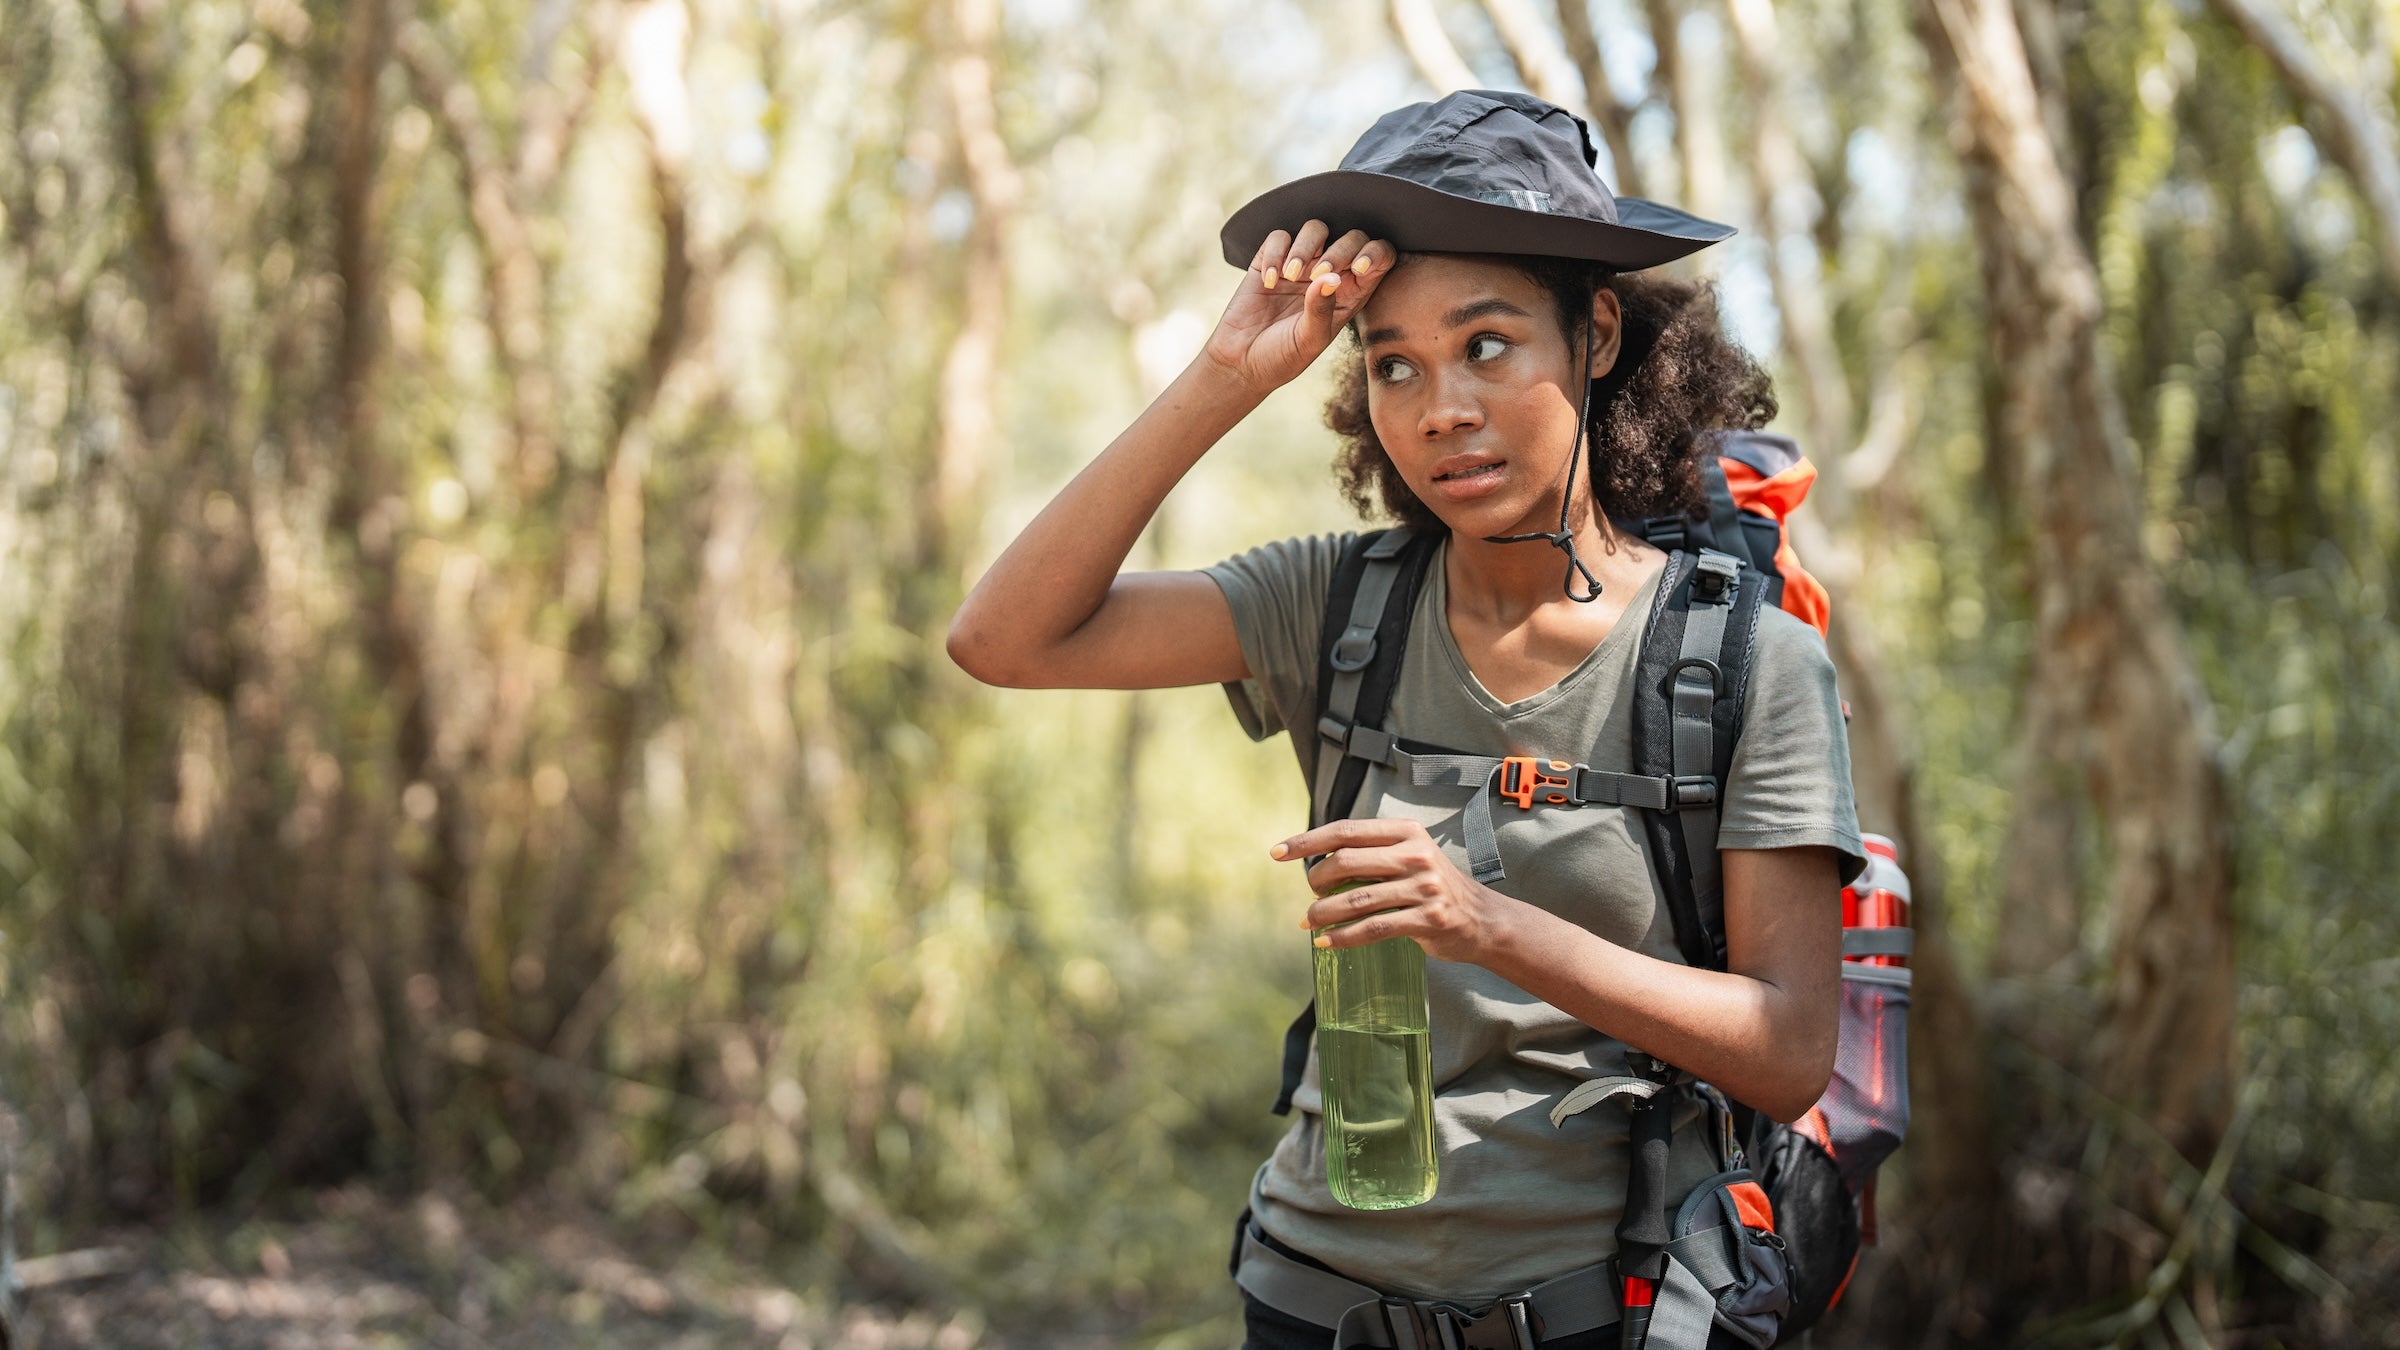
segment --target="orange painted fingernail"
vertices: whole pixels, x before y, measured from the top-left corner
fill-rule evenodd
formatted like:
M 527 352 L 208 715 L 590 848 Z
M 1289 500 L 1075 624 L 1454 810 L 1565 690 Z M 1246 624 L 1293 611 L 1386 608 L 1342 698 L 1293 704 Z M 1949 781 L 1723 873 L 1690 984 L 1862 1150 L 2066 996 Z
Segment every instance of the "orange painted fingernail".
M 1316 283 L 1319 287 L 1321 295 L 1330 296 L 1335 294 L 1338 289 L 1338 276 L 1327 275 L 1320 282 Z
M 1362 254 L 1352 263 L 1352 271 L 1359 276 L 1366 276 L 1372 269 L 1372 261 L 1367 255 Z
M 1313 939 L 1312 945 L 1316 948 L 1323 949 L 1328 949 L 1332 946 L 1330 936 L 1322 934 Z
M 1279 276 L 1274 269 L 1268 267 L 1262 275 L 1262 284 L 1266 290 L 1275 290 Z
M 1310 273 L 1312 279 L 1323 275 L 1334 270 L 1333 265 L 1328 261 L 1320 259 L 1313 266 Z
M 1282 860 L 1287 856 L 1288 848 L 1286 844 L 1279 842 L 1271 847 L 1270 851 L 1271 857 L 1277 860 Z
M 1295 280 L 1301 279 L 1302 260 L 1297 257 L 1290 257 L 1286 262 L 1283 268 L 1284 279 Z

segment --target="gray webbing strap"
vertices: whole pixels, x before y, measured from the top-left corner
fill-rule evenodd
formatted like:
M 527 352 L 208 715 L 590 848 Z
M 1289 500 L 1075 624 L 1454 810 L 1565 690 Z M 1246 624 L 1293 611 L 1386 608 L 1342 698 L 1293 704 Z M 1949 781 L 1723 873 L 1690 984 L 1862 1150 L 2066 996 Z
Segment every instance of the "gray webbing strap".
M 1596 770 L 1577 765 L 1570 796 L 1577 805 L 1621 805 L 1653 810 L 1668 810 L 1676 805 L 1673 779 Z
M 1738 1275 L 1729 1244 L 1735 1235 L 1722 1226 L 1711 1226 L 1696 1230 L 1668 1244 L 1665 1249 L 1671 1267 L 1679 1265 L 1690 1271 L 1704 1289 L 1713 1292 L 1733 1284 Z
M 1446 1350 L 1442 1347 L 1426 1345 L 1411 1319 L 1391 1317 L 1383 1303 L 1378 1300 L 1355 1305 L 1345 1311 L 1334 1324 L 1336 1329 L 1333 1345 L 1336 1350 L 1373 1350 L 1387 1346 L 1397 1350 Z
M 1319 728 L 1322 739 L 1342 746 L 1347 755 L 1392 768 L 1397 763 L 1397 738 L 1381 728 L 1352 726 L 1343 734 L 1329 717 Z
M 1355 720 L 1360 688 L 1376 649 L 1376 636 L 1389 596 L 1401 573 L 1397 556 L 1410 537 L 1406 529 L 1387 530 L 1366 552 L 1366 564 L 1355 593 L 1347 625 L 1334 644 L 1330 663 L 1334 671 L 1327 699 L 1327 722 L 1348 731 Z M 1328 725 L 1322 722 L 1315 786 L 1317 820 L 1322 824 L 1331 818 L 1330 798 L 1347 745 L 1323 735 Z
M 1722 675 L 1718 667 L 1728 621 L 1741 583 L 1739 560 L 1710 549 L 1699 555 L 1680 657 L 1671 679 L 1672 756 L 1676 779 L 1714 779 L 1714 708 Z M 1691 867 L 1694 896 L 1705 922 L 1721 905 L 1721 861 L 1718 854 L 1719 803 L 1693 804 L 1676 813 Z M 1702 579 L 1711 575 L 1720 579 L 1716 595 L 1710 597 Z
M 1643 1350 L 1706 1350 L 1717 1304 L 1701 1276 L 1681 1259 L 1671 1259 L 1666 1263 L 1664 1277 L 1656 1288 Z
M 1883 967 L 1870 965 L 1857 961 L 1844 960 L 1841 977 L 1846 980 L 1885 985 L 1900 989 L 1909 989 L 1913 982 L 1913 972 L 1905 967 Z
M 1571 764 L 1564 788 L 1543 788 L 1543 804 L 1582 806 L 1599 805 L 1629 806 L 1652 810 L 1667 810 L 1676 806 L 1675 782 L 1668 778 L 1599 770 L 1580 764 Z M 1413 785 L 1473 788 L 1488 785 L 1504 761 L 1501 757 L 1440 754 L 1414 754 L 1394 749 L 1385 754 L 1368 756 L 1406 776 Z M 1554 790 L 1565 798 L 1563 802 L 1550 801 L 1548 794 Z M 1542 773 L 1552 772 L 1549 761 L 1542 761 Z
M 1235 1279 L 1238 1286 L 1269 1307 L 1315 1325 L 1340 1327 L 1346 1334 L 1352 1332 L 1350 1313 L 1362 1308 L 1379 1314 L 1383 1294 L 1373 1288 L 1284 1257 L 1262 1243 L 1254 1231 L 1245 1231 Z M 1375 1347 L 1384 1350 L 1393 1344 L 1379 1315 L 1366 1318 L 1360 1331 L 1374 1334 L 1343 1340 L 1343 1344 Z
M 1469 789 L 1473 793 L 1462 812 L 1462 832 L 1472 877 L 1488 886 L 1506 878 L 1496 840 L 1496 828 L 1491 809 L 1491 787 L 1503 761 L 1497 757 L 1439 754 L 1415 755 L 1395 751 L 1393 767 L 1406 772 L 1413 786 L 1447 786 Z
M 1396 771 L 1406 773 L 1412 785 L 1426 787 L 1480 788 L 1485 785 L 1501 761 L 1498 757 L 1444 754 L 1413 754 L 1395 750 L 1391 762 Z
M 1844 929 L 1841 954 L 1845 957 L 1870 956 L 1910 956 L 1913 951 L 1913 928 L 1887 927 L 1886 928 Z
M 1505 879 L 1505 869 L 1497 846 L 1496 827 L 1492 812 L 1492 788 L 1500 770 L 1500 762 L 1495 760 L 1467 804 L 1463 819 L 1463 836 L 1473 878 L 1489 886 Z
M 1710 529 L 1717 549 L 1744 559 L 1750 558 L 1750 545 L 1741 523 L 1741 514 L 1728 487 L 1725 492 L 1705 491 L 1710 507 Z M 1704 460 L 1703 473 L 1711 480 L 1708 485 L 1711 489 L 1725 480 L 1719 456 L 1711 455 Z
M 1419 1334 L 1420 1319 L 1432 1325 L 1441 1301 L 1389 1297 L 1370 1287 L 1289 1258 L 1267 1247 L 1253 1229 L 1245 1230 L 1235 1282 L 1253 1297 L 1282 1313 L 1315 1325 L 1336 1327 L 1336 1350 L 1444 1350 Z M 1606 1263 L 1581 1268 L 1533 1287 L 1521 1297 L 1545 1339 L 1559 1339 L 1616 1323 L 1621 1318 L 1614 1279 Z M 1667 1249 L 1681 1260 L 1696 1260 L 1691 1273 L 1703 1282 L 1731 1283 L 1731 1266 L 1723 1252 L 1723 1235 L 1713 1228 L 1679 1241 Z M 1460 1321 L 1453 1306 L 1452 1323 Z
M 1345 754 L 1387 767 L 1418 787 L 1454 787 L 1475 793 L 1462 812 L 1463 836 L 1474 878 L 1488 885 L 1506 878 L 1497 845 L 1492 801 L 1496 777 L 1505 761 L 1501 757 L 1448 754 L 1415 754 L 1398 749 L 1396 738 L 1381 729 L 1350 726 L 1347 732 L 1331 713 L 1320 727 L 1322 773 Z M 1561 805 L 1619 805 L 1654 810 L 1675 809 L 1678 803 L 1674 779 L 1598 770 L 1577 763 L 1569 767 Z

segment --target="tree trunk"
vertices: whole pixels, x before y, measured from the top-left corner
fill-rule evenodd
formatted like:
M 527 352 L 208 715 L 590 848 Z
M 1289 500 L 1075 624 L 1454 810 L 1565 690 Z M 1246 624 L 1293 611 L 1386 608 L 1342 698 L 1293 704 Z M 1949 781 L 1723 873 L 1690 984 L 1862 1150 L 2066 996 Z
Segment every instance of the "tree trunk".
M 1481 84 L 1441 27 L 1431 0 L 1391 0 L 1391 21 L 1407 53 L 1421 76 L 1431 85 L 1438 96 Z
M 2167 598 L 2142 549 L 2135 469 L 2098 334 L 2101 312 L 2097 275 L 2077 232 L 2074 195 L 2047 130 L 2017 20 L 2006 0 L 1925 0 L 1938 63 L 1955 85 L 2001 378 L 2003 423 L 2023 452 L 2021 481 L 2031 534 L 2035 616 L 2033 679 L 2064 699 L 2063 723 L 2081 734 L 2087 780 L 2112 857 L 2113 940 L 2108 1011 L 2096 1048 L 2101 1081 L 2191 1157 L 2206 1157 L 2231 1117 L 2234 993 L 2229 832 L 2209 708 L 2193 674 Z M 2059 857 L 2051 886 L 2076 885 L 2075 859 Z M 2040 840 L 2013 839 L 2011 850 L 2029 858 Z M 2037 744 L 2032 771 L 2047 771 L 2050 756 Z
M 1705 218 L 1720 219 L 1725 215 L 1726 177 L 1722 140 L 1717 119 L 1718 92 L 1712 74 L 1721 62 L 1695 60 L 1683 48 L 1681 26 L 1684 12 L 1679 0 L 1647 0 L 1646 8 L 1659 59 L 1652 78 L 1673 112 L 1681 195 L 1676 204 Z M 1703 270 L 1712 266 L 1704 251 L 1699 257 Z
M 2078 780 L 2083 776 L 2075 692 L 2041 678 L 2029 686 L 2021 714 L 2020 754 L 2001 890 L 2002 920 L 1992 956 L 1993 975 L 2014 980 L 2072 980 L 2077 973 L 2068 963 L 2080 948 L 2085 906 L 2077 861 L 2085 853 Z M 2040 999 L 2039 991 L 2028 991 L 2028 999 Z
M 1557 33 L 1553 33 L 1529 0 L 1483 0 L 1483 7 L 1499 33 L 1524 83 L 1534 94 L 1586 118 L 1612 102 L 1605 78 L 1595 65 L 1578 71 Z M 1579 80 L 1584 86 L 1584 97 L 1579 99 L 1574 86 Z
M 1846 454 L 1853 433 L 1852 400 L 1817 270 L 1789 266 L 1781 244 L 1788 239 L 1812 237 L 1815 190 L 1795 138 L 1781 75 L 1784 53 L 1772 0 L 1729 0 L 1728 6 L 1752 110 L 1749 158 L 1756 208 L 1765 233 L 1764 252 L 1792 369 L 1801 381 L 1806 401 L 1810 452 L 1829 460 Z M 1830 475 L 1823 486 L 1839 494 L 1839 475 Z
M 1619 195 L 1647 196 L 1643 186 L 1645 177 L 1631 149 L 1630 124 L 1634 109 L 1620 102 L 1607 78 L 1599 43 L 1586 0 L 1559 0 L 1556 7 L 1563 44 L 1584 85 L 1591 120 L 1596 124 L 1610 150 L 1614 174 L 1611 186 Z M 1660 69 L 1665 69 L 1671 57 L 1671 39 L 1658 43 Z
M 1000 17 L 997 0 L 958 0 L 955 18 L 960 48 L 946 66 L 947 86 L 974 216 L 967 242 L 961 328 L 948 349 L 941 376 L 939 437 L 934 473 L 926 562 L 941 568 L 944 577 L 957 577 L 969 542 L 966 534 L 998 448 L 996 407 L 1000 348 L 1006 316 L 1009 230 L 1019 192 L 1018 176 L 999 130 L 995 69 Z

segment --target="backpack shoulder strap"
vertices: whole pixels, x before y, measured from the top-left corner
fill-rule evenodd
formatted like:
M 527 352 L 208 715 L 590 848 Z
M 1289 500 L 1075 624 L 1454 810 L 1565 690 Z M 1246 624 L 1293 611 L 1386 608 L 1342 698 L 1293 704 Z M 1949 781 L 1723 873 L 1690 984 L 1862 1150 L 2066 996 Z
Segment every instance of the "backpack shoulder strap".
M 1417 597 L 1426 568 L 1442 538 L 1437 532 L 1419 533 L 1404 526 L 1362 535 L 1344 552 L 1328 594 L 1319 639 L 1316 772 L 1312 775 L 1312 827 L 1350 814 L 1370 761 L 1357 754 L 1354 736 L 1363 728 L 1372 737 L 1381 732 L 1399 676 Z
M 1671 778 L 1669 810 L 1641 812 L 1654 867 L 1667 899 L 1679 950 L 1687 964 L 1700 968 L 1725 968 L 1721 864 L 1717 848 L 1720 805 L 1741 717 L 1764 584 L 1734 555 L 1702 547 L 1669 552 L 1637 659 L 1633 735 L 1635 772 Z M 1659 1284 L 1644 1336 L 1651 1346 L 1697 1347 L 1707 1338 L 1711 1300 L 1670 1257 L 1668 1169 L 1673 1121 L 1662 1092 L 1634 1104 L 1625 1203 L 1617 1229 L 1619 1269 Z M 1650 1056 L 1630 1055 L 1636 1071 L 1674 1072 Z
M 1741 723 L 1764 586 L 1761 576 L 1732 555 L 1703 549 L 1671 554 L 1657 590 L 1637 666 L 1633 733 L 1635 773 L 1672 778 L 1675 809 L 1642 814 L 1654 864 L 1667 899 L 1681 954 L 1694 967 L 1722 969 L 1725 963 L 1721 864 L 1718 852 L 1719 809 Z
M 1362 535 L 1352 542 L 1337 564 L 1321 623 L 1317 684 L 1316 767 L 1311 780 L 1311 828 L 1350 814 L 1371 761 L 1357 752 L 1369 740 L 1389 748 L 1390 738 L 1383 728 L 1402 663 L 1418 590 L 1442 535 L 1401 526 Z M 1286 1029 L 1280 1088 L 1272 1110 L 1275 1115 L 1287 1115 L 1305 1072 L 1316 1023 L 1313 999 Z

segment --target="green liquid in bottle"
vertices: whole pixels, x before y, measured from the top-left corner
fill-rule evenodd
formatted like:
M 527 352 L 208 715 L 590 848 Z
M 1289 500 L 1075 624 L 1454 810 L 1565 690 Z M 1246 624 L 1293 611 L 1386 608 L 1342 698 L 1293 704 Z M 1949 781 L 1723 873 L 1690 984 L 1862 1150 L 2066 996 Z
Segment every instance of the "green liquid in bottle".
M 1424 954 L 1412 939 L 1395 938 L 1357 948 L 1316 950 L 1317 1038 L 1327 1166 L 1332 1194 L 1343 1205 L 1362 1210 L 1397 1209 L 1425 1202 L 1435 1193 L 1437 1178 Z

